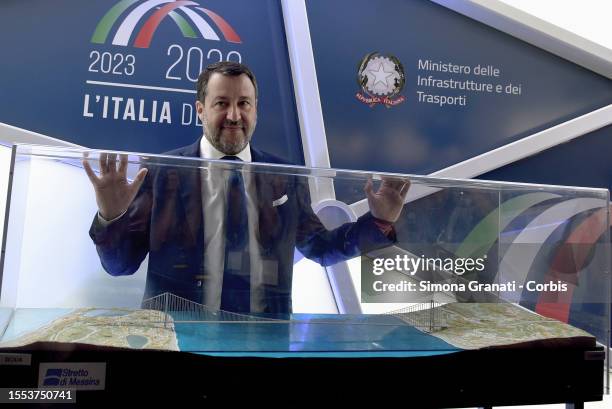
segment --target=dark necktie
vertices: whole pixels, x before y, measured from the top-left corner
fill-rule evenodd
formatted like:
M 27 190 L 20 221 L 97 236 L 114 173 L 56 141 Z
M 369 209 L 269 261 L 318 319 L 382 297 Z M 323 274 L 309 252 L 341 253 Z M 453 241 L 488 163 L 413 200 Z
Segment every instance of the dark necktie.
M 244 181 L 239 169 L 229 170 L 227 197 L 227 204 L 225 224 L 225 248 L 223 281 L 221 299 L 221 310 L 245 313 L 250 312 L 250 268 L 247 206 Z M 237 156 L 225 156 L 220 159 L 241 161 Z

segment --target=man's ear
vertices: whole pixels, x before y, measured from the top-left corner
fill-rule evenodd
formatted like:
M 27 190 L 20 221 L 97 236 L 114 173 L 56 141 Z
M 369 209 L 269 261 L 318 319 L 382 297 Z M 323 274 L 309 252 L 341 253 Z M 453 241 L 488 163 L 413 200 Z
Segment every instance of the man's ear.
M 202 119 L 204 111 L 204 105 L 201 101 L 197 100 L 196 99 L 195 105 L 196 111 L 200 121 L 204 120 Z

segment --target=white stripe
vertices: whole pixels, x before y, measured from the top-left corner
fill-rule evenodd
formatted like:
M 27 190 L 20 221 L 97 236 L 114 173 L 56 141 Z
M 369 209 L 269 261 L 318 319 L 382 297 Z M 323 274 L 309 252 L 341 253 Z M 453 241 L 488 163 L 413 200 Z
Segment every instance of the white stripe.
M 186 14 L 197 27 L 201 34 L 204 38 L 209 40 L 220 41 L 220 39 L 209 24 L 198 14 L 192 10 L 186 7 L 179 8 Z
M 302 141 L 306 167 L 330 168 L 330 163 L 316 70 L 306 7 L 304 0 L 285 0 L 281 2 L 291 67 Z M 335 199 L 333 180 L 328 178 L 309 178 L 311 198 L 314 205 L 329 199 Z
M 612 123 L 612 104 L 563 123 L 544 130 L 519 140 L 430 174 L 430 176 L 449 178 L 471 178 L 525 158 L 602 128 Z
M 133 31 L 138 23 L 145 14 L 154 8 L 165 3 L 172 3 L 174 0 L 149 0 L 134 9 L 125 19 L 120 26 L 115 35 L 112 44 L 122 46 L 127 46 Z M 189 2 L 189 5 L 198 5 L 194 2 Z
M 612 124 L 612 105 L 607 106 L 513 142 L 438 171 L 434 172 L 429 175 L 438 178 L 469 179 L 502 167 L 561 144 L 580 137 Z M 411 187 L 405 203 L 407 203 L 438 191 L 440 189 L 420 184 L 416 184 Z M 366 199 L 350 204 L 357 217 L 365 214 L 369 209 Z
M 80 148 L 82 146 L 62 140 L 63 139 L 56 138 L 4 123 L 0 122 L 0 145 L 9 146 L 13 144 L 24 144 L 37 145 L 56 146 Z
M 330 168 L 330 163 L 316 71 L 305 0 L 281 0 L 282 9 L 292 74 L 305 161 L 305 165 L 311 167 Z M 333 266 L 326 267 L 329 282 L 339 313 L 361 313 L 361 305 L 350 275 L 349 265 L 344 261 Z M 331 200 L 335 200 L 335 191 L 332 177 L 308 178 L 309 188 L 313 209 Z M 321 288 L 320 294 L 327 294 L 326 288 Z
M 130 88 L 142 89 L 162 91 L 174 92 L 195 94 L 197 90 L 192 90 L 173 88 L 161 87 L 151 86 L 132 84 L 120 83 L 106 82 L 87 80 L 86 83 L 92 85 L 98 85 L 115 87 Z

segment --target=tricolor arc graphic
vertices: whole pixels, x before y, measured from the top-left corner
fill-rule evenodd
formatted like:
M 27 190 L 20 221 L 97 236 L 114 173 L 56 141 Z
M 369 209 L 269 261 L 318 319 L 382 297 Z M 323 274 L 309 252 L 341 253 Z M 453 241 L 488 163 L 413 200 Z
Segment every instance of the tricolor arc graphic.
M 104 44 L 110 35 L 113 27 L 122 16 L 127 13 L 113 36 L 112 45 L 128 46 L 138 24 L 144 19 L 144 23 L 138 31 L 133 42 L 133 46 L 139 48 L 148 48 L 157 29 L 162 21 L 169 15 L 177 25 L 183 36 L 190 38 L 197 38 L 199 33 L 203 39 L 220 41 L 220 37 L 210 24 L 198 13 L 192 9 L 199 10 L 207 16 L 221 33 L 225 40 L 232 43 L 242 43 L 241 38 L 229 23 L 215 12 L 202 7 L 194 1 L 182 0 L 122 0 L 116 4 L 105 14 L 97 25 L 91 40 L 91 43 Z M 130 7 L 140 2 L 132 11 L 127 12 Z M 179 9 L 185 16 L 178 13 Z
M 544 282 L 560 280 L 568 284 L 568 291 L 562 292 L 545 291 L 540 294 L 535 311 L 540 314 L 564 322 L 569 322 L 573 293 L 578 283 L 579 274 L 586 264 L 591 253 L 608 227 L 606 209 L 599 209 L 574 229 L 555 255 L 549 270 L 546 275 Z

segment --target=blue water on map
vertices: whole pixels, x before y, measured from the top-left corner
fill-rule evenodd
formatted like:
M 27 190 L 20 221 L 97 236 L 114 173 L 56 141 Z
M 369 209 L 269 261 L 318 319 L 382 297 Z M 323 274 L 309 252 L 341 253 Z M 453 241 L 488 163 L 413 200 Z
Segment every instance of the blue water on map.
M 230 355 L 235 354 L 257 356 L 299 356 L 312 354 L 318 356 L 370 356 L 417 356 L 436 355 L 460 351 L 461 349 L 453 346 L 438 338 L 425 333 L 391 316 L 335 315 L 322 315 L 294 314 L 291 320 L 275 322 L 229 321 L 190 323 L 174 322 L 180 351 Z

